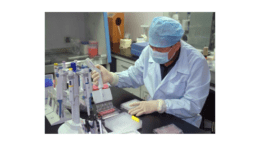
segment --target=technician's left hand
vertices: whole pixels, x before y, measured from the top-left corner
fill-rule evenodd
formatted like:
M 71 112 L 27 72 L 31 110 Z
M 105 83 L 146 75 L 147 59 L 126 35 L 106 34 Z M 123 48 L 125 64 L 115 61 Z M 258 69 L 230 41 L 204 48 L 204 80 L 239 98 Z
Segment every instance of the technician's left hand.
M 157 111 L 158 107 L 157 109 L 159 101 L 157 100 L 152 100 L 150 101 L 146 101 L 136 102 L 129 105 L 132 106 L 138 106 L 136 107 L 135 108 L 128 111 L 129 114 L 139 116 L 145 114 L 149 114 L 154 112 Z

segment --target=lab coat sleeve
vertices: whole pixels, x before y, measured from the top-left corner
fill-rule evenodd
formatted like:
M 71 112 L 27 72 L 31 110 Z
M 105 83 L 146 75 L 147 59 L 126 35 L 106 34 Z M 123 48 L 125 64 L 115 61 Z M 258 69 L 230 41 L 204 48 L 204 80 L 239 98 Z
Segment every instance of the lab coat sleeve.
M 120 88 L 138 88 L 140 86 L 144 85 L 143 77 L 144 63 L 145 54 L 147 57 L 147 46 L 142 52 L 138 59 L 136 61 L 134 66 L 131 66 L 126 70 L 119 73 L 117 73 L 118 77 L 119 77 L 118 82 L 116 86 Z
M 192 68 L 191 67 L 191 72 L 189 77 L 187 80 L 187 84 L 184 95 L 182 98 L 178 99 L 167 99 L 165 100 L 166 108 L 166 113 L 172 114 L 182 119 L 189 118 L 193 117 L 200 113 L 202 109 L 207 97 L 209 92 L 210 82 L 210 77 L 211 79 L 209 68 L 207 62 L 203 59 L 198 60 L 200 61 L 195 62 Z

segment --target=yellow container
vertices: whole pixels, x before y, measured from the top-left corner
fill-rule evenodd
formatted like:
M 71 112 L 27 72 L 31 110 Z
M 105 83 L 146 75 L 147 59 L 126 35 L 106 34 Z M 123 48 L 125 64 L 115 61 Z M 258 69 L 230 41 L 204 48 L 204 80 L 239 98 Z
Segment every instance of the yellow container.
M 126 56 L 131 57 L 132 56 L 131 53 L 131 47 L 126 48 L 120 47 L 120 54 Z
M 138 118 L 134 116 L 132 116 L 132 118 L 134 121 L 139 122 L 140 121 L 139 118 Z

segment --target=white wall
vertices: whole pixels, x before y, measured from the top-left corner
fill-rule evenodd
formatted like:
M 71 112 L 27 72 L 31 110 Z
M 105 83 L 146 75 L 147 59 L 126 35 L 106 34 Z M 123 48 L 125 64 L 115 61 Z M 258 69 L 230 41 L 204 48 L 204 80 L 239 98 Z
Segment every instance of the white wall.
M 189 31 L 187 35 L 188 39 L 188 41 L 187 42 L 197 49 L 202 49 L 206 46 L 209 46 L 210 43 L 211 27 L 213 12 L 191 12 L 190 15 L 190 22 Z M 178 12 L 179 17 L 179 21 L 182 22 L 182 20 L 187 19 L 187 12 Z M 175 12 L 163 12 L 164 16 L 171 17 Z
M 85 28 L 86 40 L 94 40 L 98 41 L 98 54 L 107 54 L 106 47 L 105 29 L 104 24 L 104 19 L 103 12 L 89 12 L 84 14 L 85 20 Z
M 66 43 L 64 39 L 64 37 L 70 37 L 79 39 L 82 41 L 97 40 L 99 49 L 98 50 L 98 54 L 107 54 L 106 47 L 105 29 L 104 24 L 104 19 L 103 12 L 64 12 L 46 12 L 45 15 L 45 49 L 48 50 L 50 49 L 65 48 L 71 47 L 71 43 Z
M 45 48 L 46 50 L 51 49 L 61 48 L 65 48 L 71 46 L 67 43 L 65 43 L 64 37 L 71 37 L 78 38 L 83 41 L 84 40 L 86 40 L 85 31 L 84 13 L 80 13 L 54 12 L 46 12 L 45 15 Z
M 192 12 L 191 15 L 190 21 L 189 32 L 187 36 L 188 37 L 188 41 L 187 42 L 193 46 L 198 49 L 202 49 L 206 46 L 209 46 L 210 42 L 211 28 L 212 22 L 213 12 Z
M 136 38 L 141 36 L 142 32 L 143 34 L 143 28 L 142 30 L 141 25 L 150 25 L 154 17 L 163 16 L 163 12 L 126 12 L 125 11 L 124 16 L 125 21 L 124 28 L 125 33 L 130 33 L 131 36 L 129 37 L 134 41 L 136 41 Z
M 187 19 L 187 12 L 178 12 L 177 11 L 178 15 L 179 19 L 178 17 L 180 23 L 182 24 L 182 20 Z M 175 12 L 164 12 L 163 14 L 164 16 L 172 18 L 174 16 L 172 15 L 177 13 Z

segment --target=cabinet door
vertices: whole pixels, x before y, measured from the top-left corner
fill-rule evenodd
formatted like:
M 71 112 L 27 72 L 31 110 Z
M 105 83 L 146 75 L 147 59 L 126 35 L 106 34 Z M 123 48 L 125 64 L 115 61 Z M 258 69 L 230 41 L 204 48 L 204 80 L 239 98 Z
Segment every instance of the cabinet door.
M 141 98 L 140 92 L 141 94 L 141 88 L 140 87 L 138 88 L 123 88 L 124 90 L 128 92 L 133 94 L 138 97 Z
M 121 60 L 117 59 L 117 72 L 121 72 L 127 70 L 129 67 L 135 65 Z M 138 88 L 122 88 L 127 91 L 128 91 L 128 92 L 133 94 L 138 97 L 141 97 L 141 89 L 140 87 Z
M 148 100 L 149 95 L 150 96 L 148 91 L 143 91 L 143 98 L 144 100 Z
M 141 87 L 141 97 L 143 100 L 147 100 L 149 96 L 150 96 L 148 91 L 144 85 L 142 86 Z
M 131 65 L 132 66 L 134 65 L 120 60 L 118 58 L 117 60 L 117 72 L 121 72 L 128 69 Z

